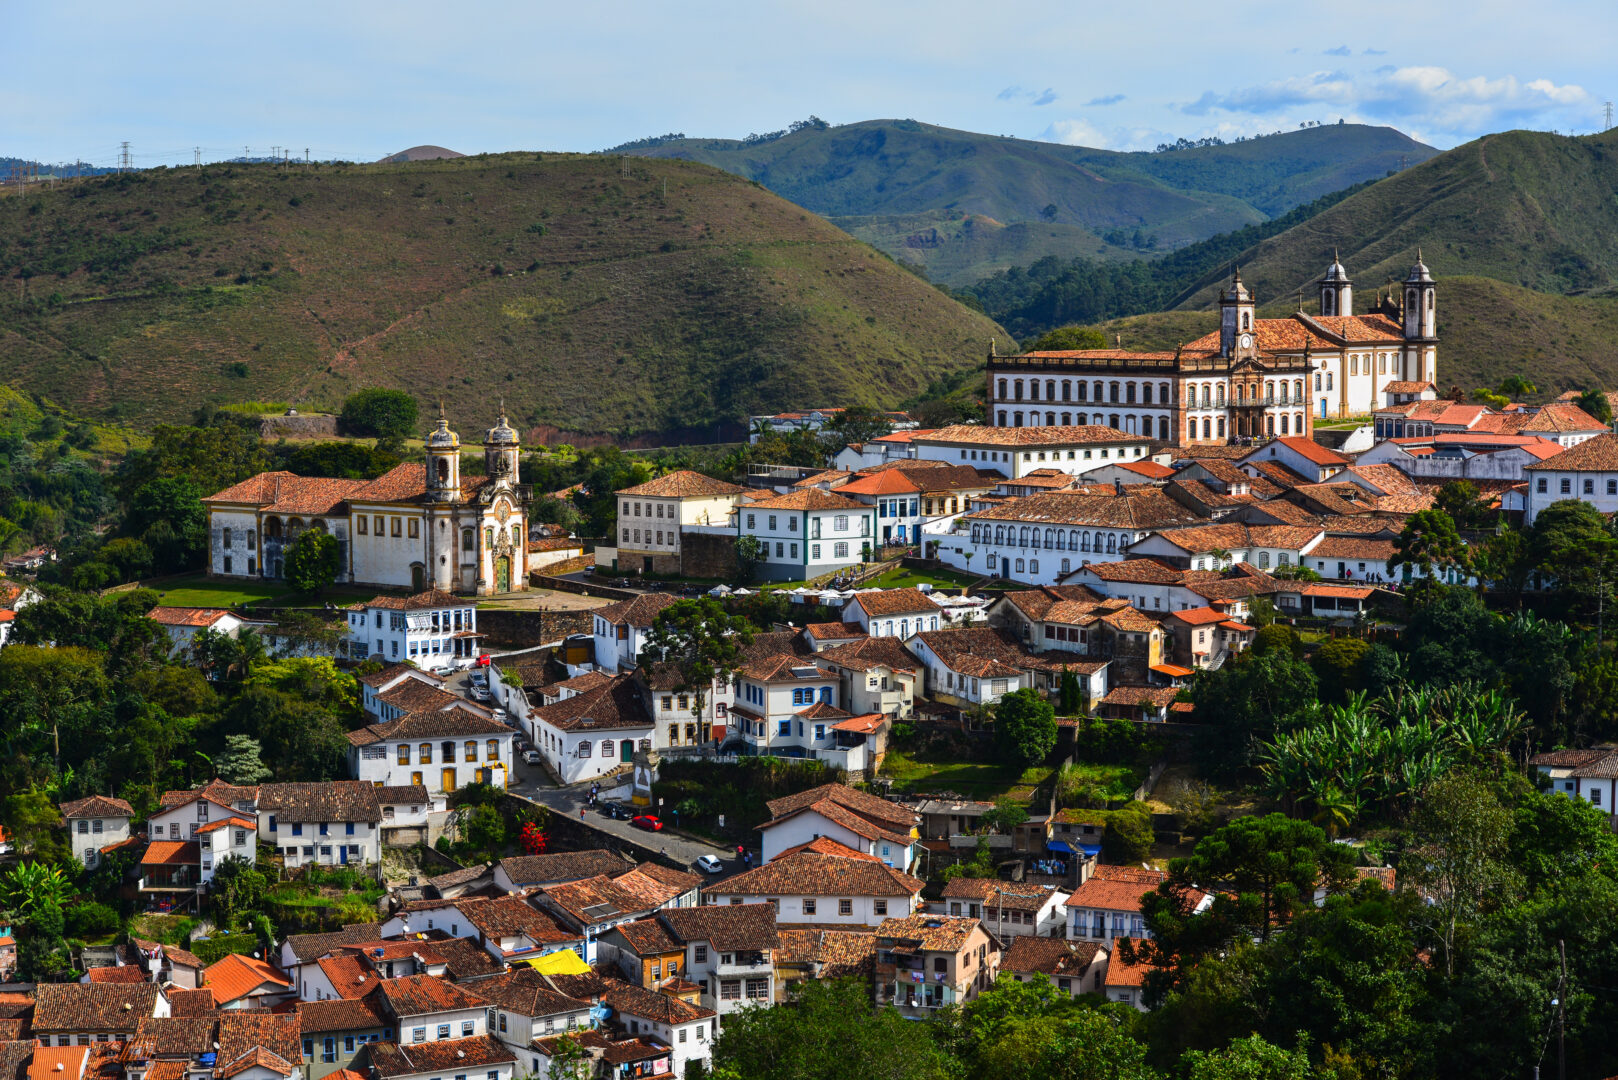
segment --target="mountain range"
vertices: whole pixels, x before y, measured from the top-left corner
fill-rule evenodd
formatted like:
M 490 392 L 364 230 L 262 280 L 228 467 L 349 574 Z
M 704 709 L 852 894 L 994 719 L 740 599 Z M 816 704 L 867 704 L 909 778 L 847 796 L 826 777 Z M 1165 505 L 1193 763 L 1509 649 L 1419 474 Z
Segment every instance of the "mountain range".
M 704 162 L 755 181 L 903 260 L 924 267 L 933 279 L 960 286 L 1009 266 L 1028 264 L 1045 255 L 1132 258 L 1167 250 L 1269 219 L 1332 192 L 1425 160 L 1439 152 L 1391 128 L 1344 124 L 1315 127 L 1233 143 L 1154 152 L 1120 152 L 965 132 L 909 120 L 875 120 L 832 127 L 809 123 L 778 137 L 755 140 L 667 138 L 629 145 L 624 153 Z

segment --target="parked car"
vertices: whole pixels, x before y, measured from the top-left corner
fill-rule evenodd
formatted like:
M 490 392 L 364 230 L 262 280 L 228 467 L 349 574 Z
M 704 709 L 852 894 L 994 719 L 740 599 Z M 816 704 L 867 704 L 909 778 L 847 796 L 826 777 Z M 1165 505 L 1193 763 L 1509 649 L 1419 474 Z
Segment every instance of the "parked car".
M 640 815 L 630 819 L 630 824 L 638 828 L 654 832 L 663 830 L 663 824 L 656 815 Z
M 486 686 L 473 685 L 470 689 L 469 693 L 472 700 L 482 703 L 491 702 L 493 697 L 492 694 Z
M 635 816 L 631 809 L 616 801 L 608 801 L 601 804 L 599 812 L 604 816 L 614 820 L 629 820 Z
M 474 670 L 469 677 L 469 681 L 472 685 L 488 687 L 488 673 L 485 671 L 478 671 Z
M 521 752 L 521 757 L 524 763 L 531 766 L 537 766 L 541 764 L 542 758 L 538 751 L 534 749 L 526 749 Z
M 724 872 L 723 862 L 715 855 L 703 855 L 696 860 L 696 866 L 703 872 L 709 874 L 718 874 Z

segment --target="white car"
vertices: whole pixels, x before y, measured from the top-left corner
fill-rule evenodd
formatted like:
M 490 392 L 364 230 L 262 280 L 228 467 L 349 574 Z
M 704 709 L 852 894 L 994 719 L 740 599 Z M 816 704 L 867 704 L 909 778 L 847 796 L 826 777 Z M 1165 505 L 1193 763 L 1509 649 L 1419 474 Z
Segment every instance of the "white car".
M 528 749 L 521 752 L 521 757 L 524 763 L 531 766 L 536 766 L 542 763 L 542 758 L 539 752 L 534 749 Z
M 697 859 L 695 865 L 703 872 L 709 874 L 718 874 L 724 872 L 724 866 L 720 859 L 713 855 L 703 855 Z

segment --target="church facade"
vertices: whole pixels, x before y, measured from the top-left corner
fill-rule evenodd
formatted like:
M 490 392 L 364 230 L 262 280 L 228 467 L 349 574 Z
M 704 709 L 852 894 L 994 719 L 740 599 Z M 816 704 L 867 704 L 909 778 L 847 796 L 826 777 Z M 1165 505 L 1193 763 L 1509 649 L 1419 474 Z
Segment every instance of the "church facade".
M 1046 351 L 988 357 L 987 424 L 1003 427 L 1099 424 L 1173 444 L 1220 443 L 1310 434 L 1314 420 L 1367 415 L 1387 403 L 1390 385 L 1436 382 L 1436 285 L 1420 254 L 1399 290 L 1363 314 L 1354 314 L 1353 285 L 1345 268 L 1335 258 L 1319 282 L 1319 315 L 1299 311 L 1284 319 L 1257 319 L 1256 302 L 1236 270 L 1220 298 L 1220 328 L 1169 353 L 1115 349 Z
M 422 591 L 433 589 L 464 594 L 487 595 L 526 590 L 529 489 L 519 481 L 519 438 L 503 414 L 484 439 L 484 475 L 461 475 L 461 442 L 441 412 L 435 429 L 427 436 L 423 462 L 402 464 L 371 481 L 296 476 L 284 471 L 261 473 L 204 499 L 210 518 L 209 573 L 218 577 L 275 580 L 284 577 L 284 556 L 302 532 L 319 529 L 337 539 L 339 554 L 338 582 Z

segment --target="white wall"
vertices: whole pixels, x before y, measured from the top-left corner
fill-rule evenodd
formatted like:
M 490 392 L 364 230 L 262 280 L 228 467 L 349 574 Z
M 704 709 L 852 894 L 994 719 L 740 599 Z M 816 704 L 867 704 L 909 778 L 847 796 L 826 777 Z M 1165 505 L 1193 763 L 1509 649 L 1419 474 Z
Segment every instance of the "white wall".
M 87 868 L 92 868 L 100 862 L 100 849 L 127 840 L 131 834 L 130 819 L 122 817 L 108 817 L 99 819 L 75 819 L 69 823 L 71 847 L 76 863 Z

